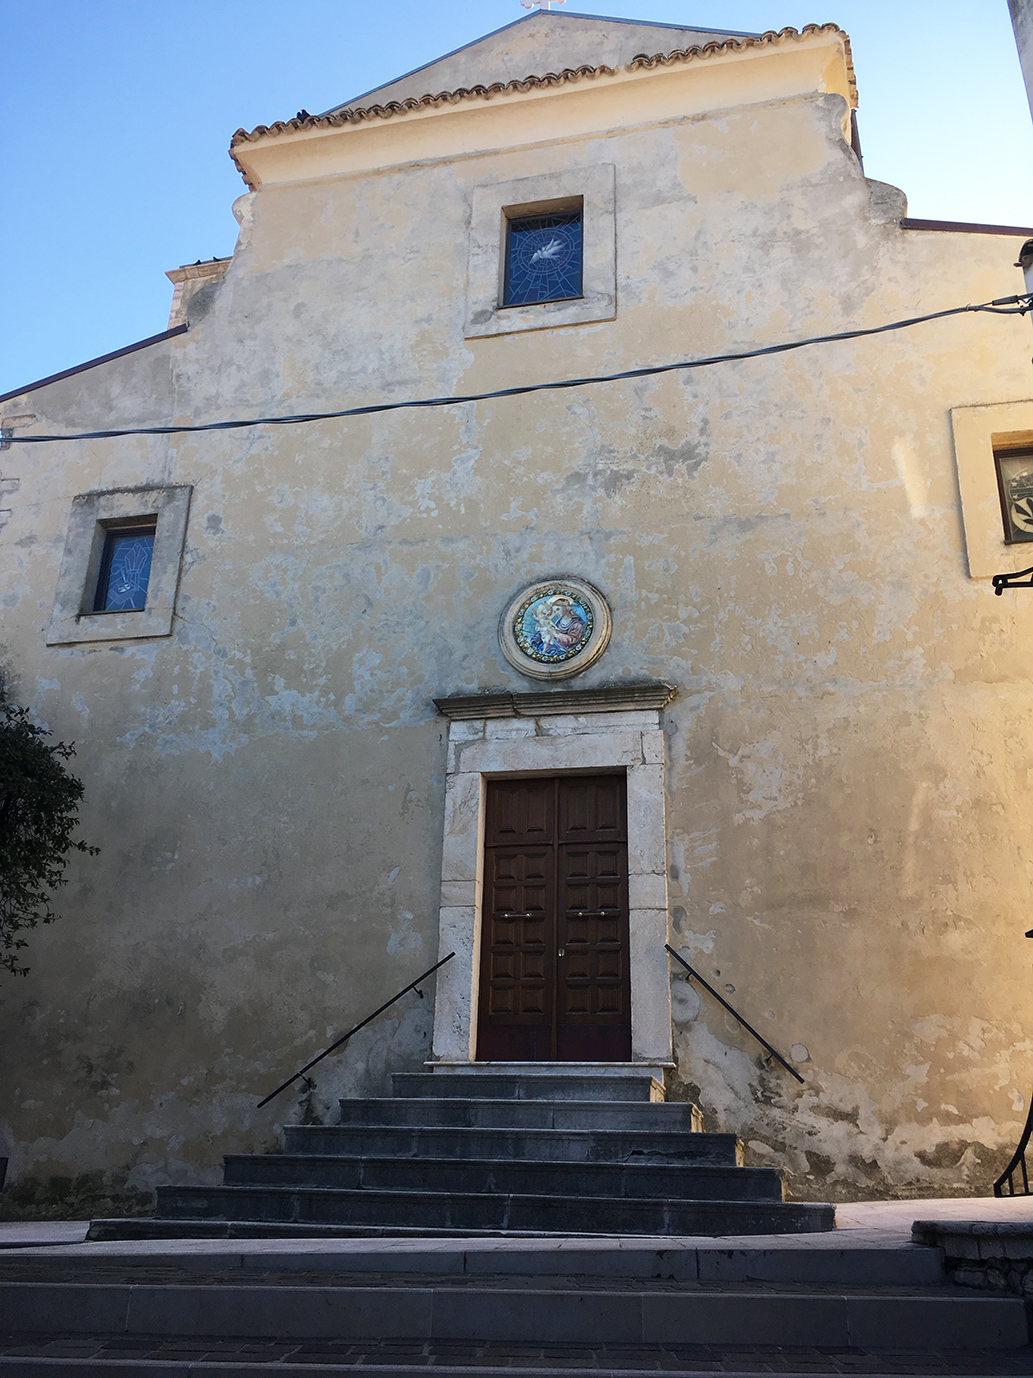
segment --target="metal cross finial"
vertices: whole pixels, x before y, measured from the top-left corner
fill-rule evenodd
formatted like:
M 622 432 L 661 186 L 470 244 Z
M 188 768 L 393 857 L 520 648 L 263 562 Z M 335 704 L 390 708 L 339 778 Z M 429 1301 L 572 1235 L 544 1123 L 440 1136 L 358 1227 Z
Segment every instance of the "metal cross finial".
M 520 0 L 521 5 L 526 9 L 533 9 L 534 5 L 538 4 L 540 8 L 540 12 L 548 12 L 552 3 L 566 3 L 566 0 Z

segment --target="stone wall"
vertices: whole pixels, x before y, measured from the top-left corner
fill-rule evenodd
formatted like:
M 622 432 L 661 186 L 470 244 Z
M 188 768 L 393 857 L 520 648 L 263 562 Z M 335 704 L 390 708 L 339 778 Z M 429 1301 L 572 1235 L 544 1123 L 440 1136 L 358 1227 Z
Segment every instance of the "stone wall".
M 945 1280 L 957 1286 L 1022 1296 L 1033 1305 L 1033 1224 L 1026 1222 L 942 1222 L 916 1221 L 911 1235 L 916 1244 L 940 1248 L 943 1252 Z

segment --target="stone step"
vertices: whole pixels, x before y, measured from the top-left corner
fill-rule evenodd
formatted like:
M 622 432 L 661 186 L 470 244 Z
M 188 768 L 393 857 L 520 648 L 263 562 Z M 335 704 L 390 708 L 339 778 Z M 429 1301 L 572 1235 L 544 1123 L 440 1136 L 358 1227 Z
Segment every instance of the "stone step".
M 270 1360 L 254 1356 L 253 1347 L 241 1346 L 246 1357 L 234 1353 L 223 1359 L 212 1357 L 202 1337 L 183 1337 L 183 1353 L 174 1358 L 122 1359 L 98 1344 L 99 1356 L 73 1358 L 26 1355 L 22 1345 L 16 1357 L 0 1356 L 0 1378 L 67 1378 L 81 1374 L 83 1378 L 267 1378 L 271 1371 L 281 1375 L 292 1370 L 309 1378 L 414 1378 L 429 1374 L 461 1374 L 463 1378 L 570 1378 L 569 1348 L 564 1346 L 551 1358 L 536 1345 L 534 1354 L 513 1362 L 511 1345 L 499 1347 L 480 1363 L 470 1355 L 482 1347 L 446 1342 L 424 1356 L 424 1346 L 404 1346 L 401 1360 L 397 1356 L 398 1344 L 392 1342 L 388 1358 L 380 1345 L 372 1345 L 369 1364 L 346 1357 L 334 1362 L 334 1355 L 354 1346 L 324 1344 L 331 1352 L 326 1363 L 314 1362 L 306 1345 L 304 1357 L 280 1359 L 281 1346 L 276 1346 L 275 1369 Z M 590 1352 L 608 1361 L 602 1370 L 592 1367 L 598 1378 L 638 1378 L 659 1368 L 673 1369 L 687 1378 L 712 1378 L 714 1348 L 707 1346 L 701 1353 L 706 1367 L 697 1369 L 684 1361 L 680 1346 L 636 1346 L 629 1359 L 621 1346 L 615 1364 L 612 1347 L 599 1347 Z M 780 1378 L 815 1378 L 816 1374 L 841 1376 L 843 1369 L 821 1350 L 812 1347 L 797 1352 L 804 1369 L 778 1367 Z M 951 1355 L 915 1355 L 916 1364 L 905 1369 L 910 1375 L 971 1375 L 971 1361 L 962 1368 L 950 1367 Z M 754 1378 L 770 1352 L 767 1348 L 752 1347 L 745 1353 L 737 1346 L 734 1361 L 751 1364 L 747 1369 L 721 1367 L 721 1378 Z M 125 1336 L 109 1337 L 109 1345 L 121 1352 L 125 1346 Z M 900 1354 L 891 1355 L 892 1374 L 899 1374 Z M 994 1369 L 994 1373 L 1028 1373 L 1011 1367 Z M 919 1366 L 922 1360 L 931 1360 L 933 1367 Z M 888 1374 L 874 1374 L 874 1378 L 891 1378 Z M 981 1366 L 981 1376 L 991 1371 Z
M 168 1187 L 158 1188 L 158 1223 L 221 1220 L 252 1222 L 379 1227 L 400 1226 L 410 1229 L 516 1231 L 559 1234 L 746 1235 L 824 1231 L 834 1228 L 834 1207 L 826 1205 L 739 1200 L 689 1200 L 542 1195 L 494 1192 L 488 1193 L 261 1186 L 227 1186 L 206 1188 Z
M 64 1378 L 81 1373 L 84 1378 L 262 1378 L 291 1371 L 312 1378 L 414 1378 L 420 1375 L 447 1374 L 469 1378 L 568 1378 L 585 1364 L 571 1364 L 569 1346 L 480 1346 L 475 1343 L 443 1342 L 426 1346 L 390 1344 L 359 1346 L 367 1351 L 369 1362 L 341 1356 L 357 1346 L 317 1342 L 316 1349 L 326 1349 L 325 1362 L 315 1361 L 309 1344 L 300 1357 L 278 1357 L 285 1347 L 277 1346 L 275 1359 L 262 1358 L 244 1344 L 223 1359 L 211 1354 L 202 1337 L 185 1337 L 181 1344 L 168 1346 L 178 1358 L 120 1358 L 105 1350 L 100 1336 L 99 1357 L 57 1358 L 34 1356 L 0 1357 L 0 1378 Z M 659 1370 L 679 1372 L 685 1378 L 713 1378 L 717 1361 L 721 1378 L 755 1378 L 759 1372 L 775 1372 L 782 1378 L 815 1378 L 815 1374 L 841 1377 L 845 1369 L 825 1347 L 795 1347 L 789 1365 L 782 1351 L 774 1347 L 735 1346 L 729 1351 L 713 1346 L 586 1346 L 583 1352 L 597 1378 L 639 1378 Z M 957 1352 L 890 1352 L 882 1370 L 870 1366 L 881 1357 L 868 1351 L 865 1378 L 889 1378 L 893 1375 L 973 1375 L 973 1359 Z M 979 1364 L 978 1375 L 1029 1375 L 1033 1361 L 1008 1348 Z M 124 1350 L 125 1337 L 111 1337 L 112 1349 Z
M 629 1132 L 603 1131 L 517 1130 L 493 1128 L 370 1126 L 290 1126 L 284 1131 L 286 1154 L 415 1158 L 436 1158 L 625 1164 L 658 1163 L 733 1167 L 742 1160 L 735 1136 L 637 1130 Z
M 782 1202 L 783 1192 L 782 1176 L 773 1168 L 728 1165 L 557 1161 L 424 1157 L 381 1157 L 361 1153 L 351 1156 L 284 1154 L 227 1155 L 224 1161 L 224 1184 L 230 1186 L 316 1187 L 352 1190 L 427 1192 L 460 1194 L 483 1193 L 573 1197 L 579 1195 L 616 1198 Z
M 584 1101 L 663 1102 L 663 1086 L 655 1079 L 640 1073 L 575 1074 L 559 1073 L 477 1071 L 468 1073 L 396 1073 L 391 1076 L 395 1097 L 443 1097 L 469 1099 L 484 1098 L 573 1102 Z
M 899 1290 L 720 1288 L 685 1284 L 602 1287 L 571 1280 L 552 1286 L 488 1286 L 474 1281 L 462 1286 L 430 1277 L 408 1277 L 402 1282 L 273 1286 L 262 1282 L 91 1283 L 0 1282 L 0 1314 L 17 1318 L 18 1330 L 24 1334 L 269 1339 L 281 1340 L 472 1341 L 503 1343 L 756 1345 L 965 1350 L 981 1353 L 1025 1346 L 1029 1337 L 1023 1300 L 942 1288 Z
M 678 1128 L 631 1129 L 519 1128 L 492 1125 L 470 1127 L 457 1125 L 347 1122 L 339 1125 L 284 1126 L 284 1151 L 288 1153 L 343 1155 L 452 1157 L 611 1163 L 660 1162 L 728 1165 L 743 1164 L 743 1145 L 736 1135 L 694 1133 Z
M 559 1239 L 537 1240 L 490 1237 L 424 1240 L 388 1239 L 265 1241 L 250 1245 L 142 1243 L 85 1250 L 0 1254 L 0 1281 L 149 1281 L 169 1270 L 182 1281 L 208 1275 L 226 1281 L 263 1274 L 317 1281 L 335 1274 L 357 1275 L 419 1274 L 445 1278 L 543 1279 L 568 1276 L 608 1285 L 624 1279 L 729 1284 L 748 1283 L 887 1288 L 937 1286 L 945 1281 L 941 1249 L 896 1242 L 872 1246 L 843 1243 L 841 1231 L 754 1243 L 727 1237 L 720 1240 Z
M 408 1098 L 351 1098 L 340 1100 L 340 1126 L 379 1125 L 431 1126 L 465 1128 L 546 1129 L 574 1132 L 611 1130 L 622 1132 L 640 1131 L 678 1133 L 703 1133 L 703 1117 L 697 1106 L 687 1102 L 658 1102 L 580 1101 L 573 1104 L 549 1101 L 425 1096 Z M 709 1139 L 734 1139 L 734 1135 L 708 1134 Z
M 303 1222 L 215 1218 L 204 1219 L 186 1218 L 129 1217 L 95 1219 L 88 1225 L 87 1242 L 99 1242 L 214 1241 L 334 1241 L 397 1241 L 476 1242 L 499 1240 L 507 1242 L 552 1241 L 571 1238 L 592 1242 L 614 1239 L 614 1235 L 588 1231 L 531 1230 L 424 1226 L 360 1224 L 327 1224 L 321 1221 Z

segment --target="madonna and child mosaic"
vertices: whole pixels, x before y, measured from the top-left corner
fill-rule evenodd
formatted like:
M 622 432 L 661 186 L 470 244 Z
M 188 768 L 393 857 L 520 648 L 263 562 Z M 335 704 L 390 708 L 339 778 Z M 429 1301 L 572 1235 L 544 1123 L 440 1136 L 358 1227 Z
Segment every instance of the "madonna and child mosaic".
M 609 609 L 601 593 L 586 581 L 568 576 L 527 587 L 511 601 L 502 616 L 499 629 L 500 645 L 510 664 L 532 678 L 562 678 L 579 673 L 595 662 L 605 649 L 609 637 L 611 621 Z
M 594 621 L 591 609 L 577 594 L 561 586 L 541 593 L 537 591 L 520 606 L 514 619 L 513 630 L 518 645 L 531 658 L 546 663 L 570 661 L 582 651 L 590 639 Z

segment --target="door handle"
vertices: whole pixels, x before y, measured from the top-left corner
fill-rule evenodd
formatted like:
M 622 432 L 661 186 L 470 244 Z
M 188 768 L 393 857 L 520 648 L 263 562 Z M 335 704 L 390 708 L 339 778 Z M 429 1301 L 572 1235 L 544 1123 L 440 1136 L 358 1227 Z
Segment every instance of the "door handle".
M 558 951 L 558 957 L 562 958 L 565 954 L 565 949 L 561 947 Z

